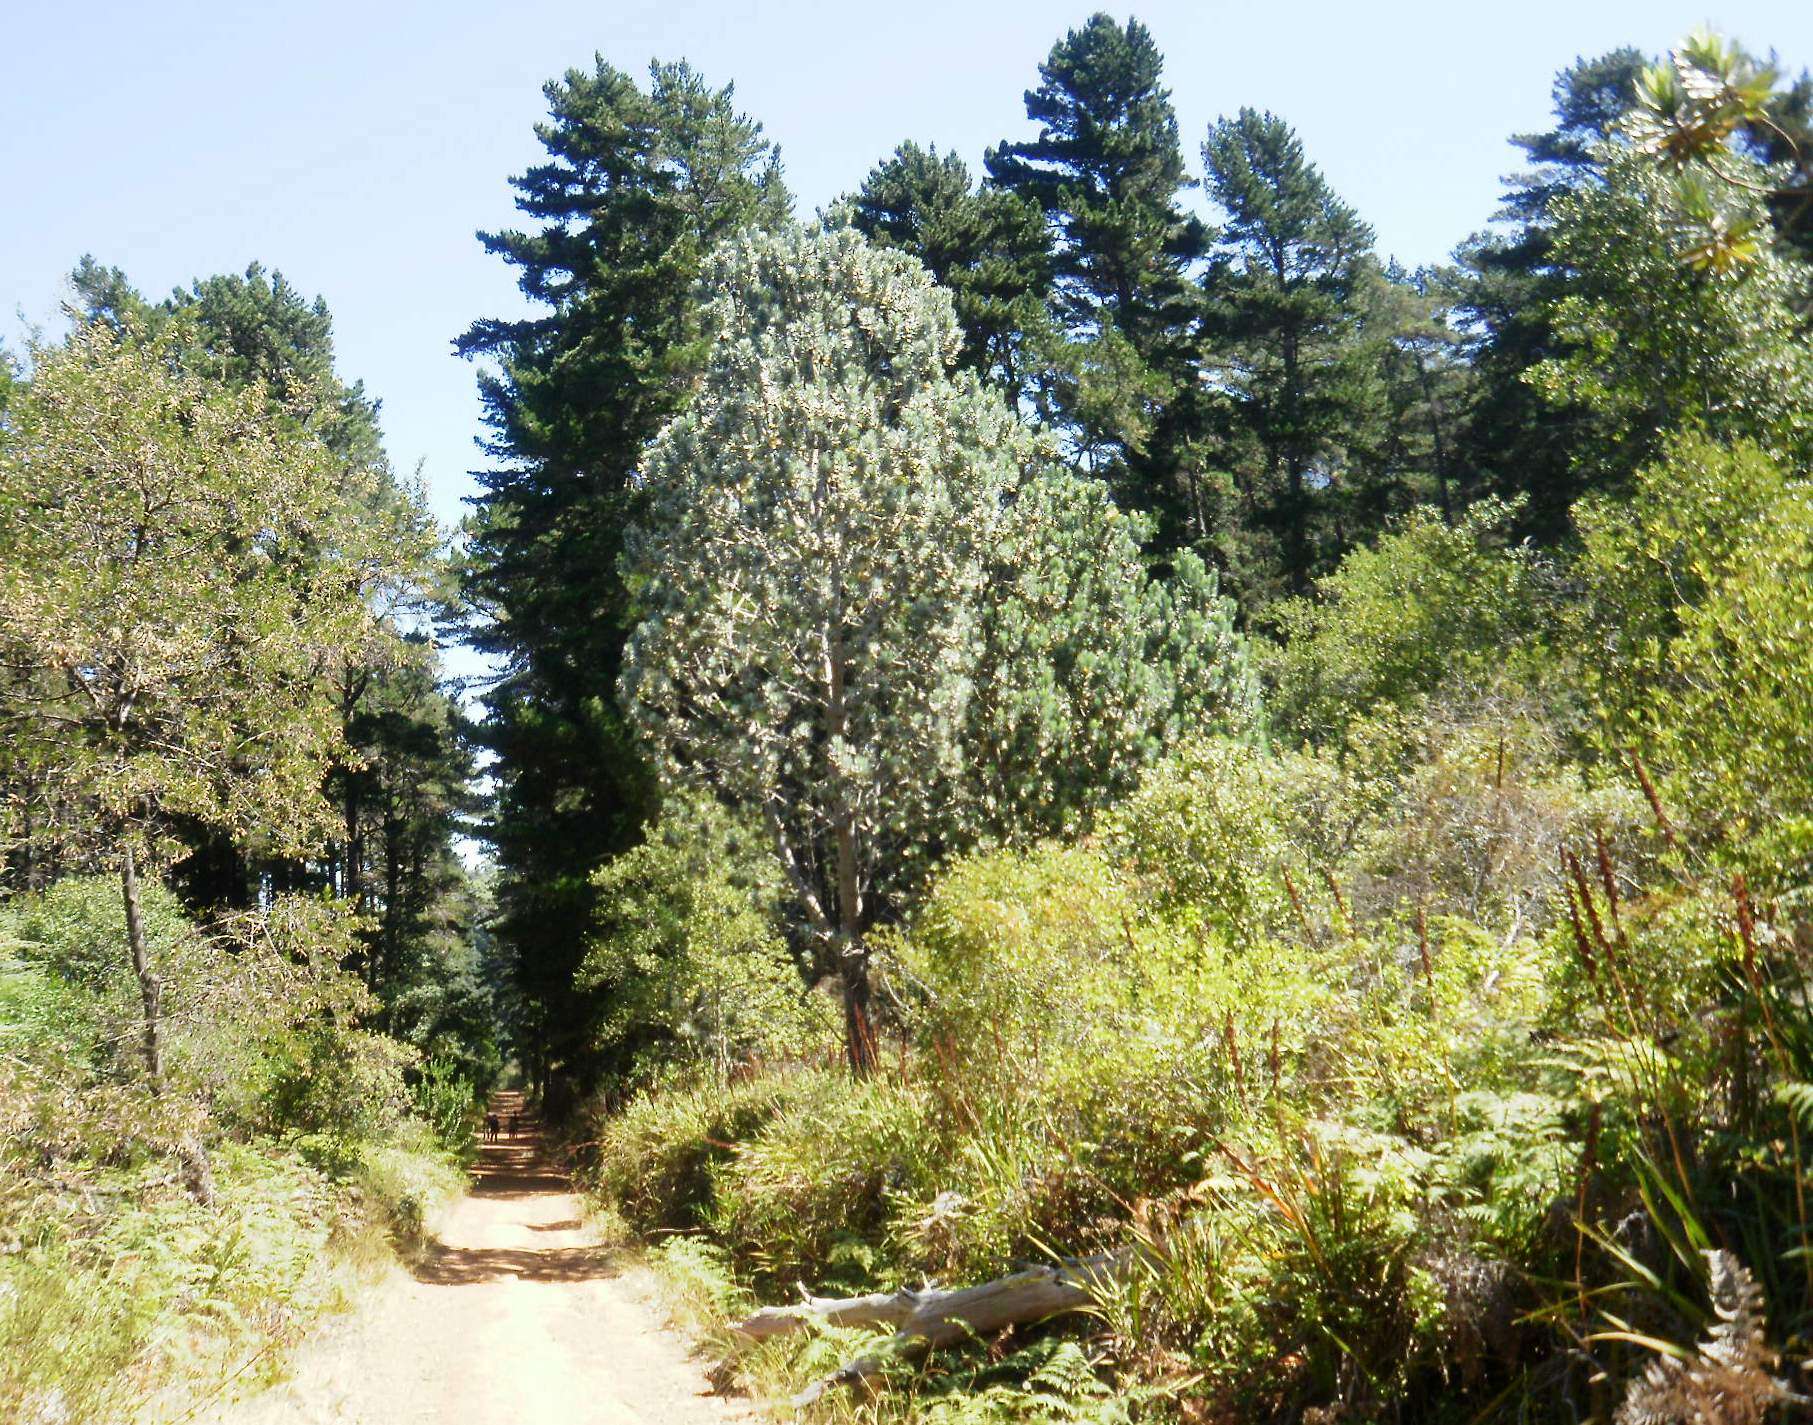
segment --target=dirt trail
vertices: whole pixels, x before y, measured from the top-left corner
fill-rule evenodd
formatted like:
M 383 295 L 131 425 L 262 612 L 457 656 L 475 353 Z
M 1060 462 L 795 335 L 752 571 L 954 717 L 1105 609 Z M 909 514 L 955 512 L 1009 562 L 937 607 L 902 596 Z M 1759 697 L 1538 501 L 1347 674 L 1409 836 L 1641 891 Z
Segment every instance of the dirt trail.
M 673 1334 L 663 1329 L 645 1276 L 622 1268 L 582 1228 L 580 1203 L 563 1178 L 541 1160 L 539 1127 L 526 1115 L 517 1094 L 496 1094 L 491 1105 L 505 1130 L 497 1143 L 484 1145 L 472 1191 L 442 1221 L 439 1246 L 409 1274 L 379 1289 L 354 1317 L 330 1326 L 300 1350 L 292 1380 L 226 1414 L 226 1425 L 474 1425 L 536 1422 L 540 1425 L 725 1425 L 745 1417 L 734 1406 L 708 1395 L 702 1369 Z M 516 1136 L 508 1132 L 512 1113 L 522 1115 Z

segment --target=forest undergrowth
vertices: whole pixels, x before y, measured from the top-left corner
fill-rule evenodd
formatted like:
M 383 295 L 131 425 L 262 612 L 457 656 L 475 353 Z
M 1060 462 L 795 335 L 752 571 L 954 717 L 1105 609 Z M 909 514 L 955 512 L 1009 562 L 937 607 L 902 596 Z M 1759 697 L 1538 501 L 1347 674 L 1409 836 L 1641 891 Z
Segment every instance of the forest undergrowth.
M 142 1074 L 138 993 L 124 955 L 123 913 L 113 881 L 73 878 L 0 907 L 0 1418 L 35 1425 L 178 1419 L 281 1378 L 288 1350 L 320 1315 L 344 1307 L 380 1267 L 422 1247 L 429 1213 L 465 1185 L 461 1164 L 472 1145 L 473 1086 L 449 1063 L 424 1066 L 413 1047 L 354 1026 L 370 994 L 336 962 L 348 945 L 329 917 L 297 907 L 204 930 L 160 887 L 146 897 L 144 912 L 166 999 L 166 1082 L 153 1094 Z
M 1800 626 L 1813 567 L 1800 515 L 1808 497 L 1761 453 L 1688 438 L 1642 475 L 1615 520 L 1582 508 L 1583 547 L 1563 563 L 1502 542 L 1491 509 L 1458 526 L 1415 518 L 1284 611 L 1294 637 L 1269 658 L 1270 740 L 1204 739 L 1173 751 L 1083 837 L 969 854 L 943 867 L 905 923 L 877 937 L 878 1067 L 863 1079 L 838 1066 L 830 1005 L 815 998 L 822 1028 L 743 1015 L 741 1068 L 730 1074 L 651 1063 L 649 1090 L 593 1120 L 592 1190 L 654 1249 L 725 1355 L 724 1373 L 766 1398 L 785 1398 L 885 1341 L 829 1328 L 750 1347 L 727 1327 L 759 1302 L 982 1281 L 1029 1263 L 1132 1248 L 1131 1265 L 1080 1315 L 920 1360 L 903 1351 L 879 1395 L 829 1395 L 812 1410 L 829 1417 L 1258 1420 L 1553 1418 L 1683 1419 L 1692 1401 L 1717 1400 L 1709 1420 L 1763 1420 L 1807 1394 L 1811 1290 L 1806 1179 L 1813 1058 L 1804 700 L 1813 672 Z

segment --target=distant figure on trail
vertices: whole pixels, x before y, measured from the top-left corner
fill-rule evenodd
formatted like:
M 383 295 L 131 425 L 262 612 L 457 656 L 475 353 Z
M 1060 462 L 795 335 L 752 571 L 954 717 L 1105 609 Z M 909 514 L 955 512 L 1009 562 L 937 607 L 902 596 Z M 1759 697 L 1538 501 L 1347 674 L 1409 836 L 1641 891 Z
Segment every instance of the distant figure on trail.
M 512 1139 L 517 1136 L 519 1115 L 513 1111 L 509 1116 L 509 1134 Z
M 492 1142 L 497 1140 L 499 1133 L 499 1116 L 495 1113 L 487 1113 L 485 1121 L 485 1141 Z

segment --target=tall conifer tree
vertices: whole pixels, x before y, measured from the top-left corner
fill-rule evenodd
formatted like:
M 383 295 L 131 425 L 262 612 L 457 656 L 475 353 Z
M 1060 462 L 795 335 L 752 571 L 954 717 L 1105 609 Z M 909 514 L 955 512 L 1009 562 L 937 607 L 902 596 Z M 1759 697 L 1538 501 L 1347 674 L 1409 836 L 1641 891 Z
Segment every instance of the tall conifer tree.
M 735 106 L 731 88 L 714 89 L 685 64 L 652 64 L 647 89 L 600 58 L 546 85 L 550 117 L 536 129 L 548 158 L 513 180 L 518 206 L 535 227 L 480 235 L 485 247 L 518 270 L 521 290 L 543 310 L 526 319 L 478 321 L 457 343 L 461 353 L 490 362 L 479 379 L 497 464 L 483 475 L 471 537 L 467 592 L 475 611 L 475 642 L 501 659 L 504 675 L 489 697 L 486 733 L 497 762 L 500 940 L 517 963 L 547 1062 L 530 1066 L 580 1071 L 588 1009 L 571 988 L 592 914 L 591 872 L 608 856 L 633 844 L 653 807 L 653 786 L 616 702 L 615 689 L 627 627 L 626 594 L 617 570 L 621 532 L 639 504 L 633 477 L 644 445 L 683 404 L 699 351 L 693 288 L 704 254 L 721 236 L 782 219 L 790 207 L 775 148 Z
M 1226 217 L 1208 287 L 1214 328 L 1226 361 L 1224 385 L 1234 393 L 1237 413 L 1235 460 L 1244 537 L 1260 540 L 1261 552 L 1243 551 L 1242 584 L 1262 596 L 1305 592 L 1313 578 L 1332 564 L 1345 540 L 1339 519 L 1352 482 L 1353 447 L 1382 409 L 1381 351 L 1368 327 L 1365 304 L 1380 280 L 1369 227 L 1333 192 L 1288 125 L 1271 114 L 1245 109 L 1214 126 L 1202 151 L 1210 192 Z
M 906 142 L 871 172 L 849 206 L 853 225 L 875 244 L 904 250 L 919 259 L 938 282 L 949 289 L 965 339 L 957 364 L 995 382 L 1017 405 L 1050 415 L 1048 369 L 1059 344 L 1044 301 L 1051 282 L 1050 246 L 1043 211 L 1028 199 L 990 187 L 974 188 L 969 169 L 958 156 Z
M 1188 177 L 1169 91 L 1161 83 L 1163 59 L 1145 26 L 1099 13 L 1058 43 L 1040 68 L 1040 84 L 1025 95 L 1028 118 L 1040 127 L 1035 139 L 1001 144 L 985 156 L 992 184 L 1037 203 L 1055 234 L 1053 309 L 1059 324 L 1077 343 L 1060 407 L 1081 463 L 1108 476 L 1128 503 L 1157 517 L 1159 545 L 1175 549 L 1193 537 L 1186 515 L 1197 414 L 1194 367 L 1199 313 L 1190 270 L 1206 251 L 1207 231 L 1177 201 L 1193 181 Z
M 1460 309 L 1479 389 L 1462 434 L 1462 467 L 1479 492 L 1525 497 L 1523 532 L 1550 543 L 1568 529 L 1568 510 L 1582 491 L 1572 467 L 1573 420 L 1542 398 L 1523 375 L 1561 350 L 1549 316 L 1566 278 L 1552 265 L 1552 209 L 1558 200 L 1597 179 L 1600 169 L 1596 149 L 1634 104 L 1636 82 L 1647 61 L 1641 52 L 1627 47 L 1590 60 L 1581 58 L 1556 78 L 1553 88 L 1555 126 L 1549 130 L 1516 136 L 1510 141 L 1528 157 L 1533 167 L 1508 177 L 1499 219 L 1510 226 L 1469 240 L 1457 255 L 1465 272 Z

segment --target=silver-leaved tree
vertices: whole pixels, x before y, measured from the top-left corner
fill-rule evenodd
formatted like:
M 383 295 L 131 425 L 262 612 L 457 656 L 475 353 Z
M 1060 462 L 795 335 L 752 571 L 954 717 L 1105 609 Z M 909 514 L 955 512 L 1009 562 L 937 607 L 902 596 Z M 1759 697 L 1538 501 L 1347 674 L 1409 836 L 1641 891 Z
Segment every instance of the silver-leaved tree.
M 644 616 L 631 643 L 623 692 L 670 782 L 693 784 L 763 820 L 801 911 L 843 983 L 849 1062 L 861 1074 L 873 1063 L 866 929 L 899 903 L 937 858 L 981 838 L 1057 829 L 1126 782 L 1178 721 L 1250 725 L 1256 699 L 1228 607 L 1198 566 L 1186 564 L 1175 593 L 1156 588 L 1141 565 L 1136 526 L 1078 478 L 1059 471 L 996 395 L 953 367 L 962 340 L 949 297 L 913 258 L 871 247 L 854 231 L 748 234 L 721 246 L 705 272 L 713 344 L 695 402 L 653 442 L 643 470 L 650 503 L 629 541 L 628 572 Z

